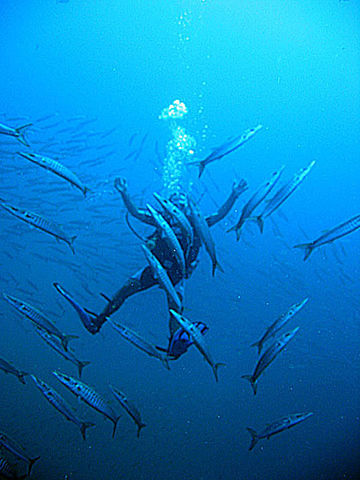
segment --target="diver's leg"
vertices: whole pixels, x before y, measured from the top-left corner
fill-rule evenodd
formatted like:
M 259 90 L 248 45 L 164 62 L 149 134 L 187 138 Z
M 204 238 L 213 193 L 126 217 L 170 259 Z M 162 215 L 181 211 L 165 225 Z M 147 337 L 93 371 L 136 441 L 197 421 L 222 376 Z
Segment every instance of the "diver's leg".
M 146 268 L 138 272 L 127 280 L 120 290 L 117 291 L 113 297 L 108 303 L 105 308 L 93 321 L 96 326 L 98 331 L 109 316 L 116 312 L 122 305 L 127 298 L 137 293 L 145 290 L 155 285 L 156 281 L 152 275 L 150 267 L 146 267 Z

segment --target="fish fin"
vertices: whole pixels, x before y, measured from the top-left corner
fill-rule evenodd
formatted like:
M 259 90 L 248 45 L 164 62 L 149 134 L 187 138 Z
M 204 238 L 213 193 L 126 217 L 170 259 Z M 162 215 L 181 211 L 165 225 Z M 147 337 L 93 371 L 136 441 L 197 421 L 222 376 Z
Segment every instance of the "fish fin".
M 16 138 L 24 145 L 28 147 L 30 146 L 26 139 L 24 135 L 24 130 L 29 127 L 33 125 L 32 123 L 28 123 L 28 124 L 23 125 L 16 128 L 15 129 L 16 134 Z
M 260 355 L 262 348 L 263 344 L 260 340 L 250 345 L 250 347 L 257 347 L 258 349 L 258 354 Z
M 259 437 L 256 431 L 253 429 L 249 427 L 246 428 L 246 429 L 249 433 L 251 436 L 251 443 L 249 447 L 249 451 L 253 449 L 259 440 Z
M 226 364 L 219 362 L 220 363 L 216 363 L 213 367 L 213 370 L 216 382 L 218 382 L 218 367 L 221 366 L 226 366 Z
M 104 299 L 110 303 L 111 301 L 111 300 L 107 295 L 102 292 L 100 294 Z
M 23 371 L 19 372 L 18 378 L 21 383 L 24 384 L 26 383 L 24 379 L 24 377 L 29 375 L 29 373 L 25 372 L 21 372 Z
M 121 415 L 119 416 L 114 420 L 116 421 L 113 421 L 114 425 L 112 434 L 112 438 L 114 438 L 115 434 L 118 421 L 121 417 Z
M 71 237 L 69 241 L 69 246 L 73 254 L 75 255 L 75 250 L 73 244 L 75 240 L 77 237 L 77 235 L 75 235 Z
M 28 473 L 28 475 L 29 477 L 33 466 L 36 461 L 40 459 L 40 456 L 33 458 L 29 460 Z
M 68 344 L 70 340 L 74 339 L 78 339 L 80 337 L 76 335 L 64 335 L 63 340 L 62 338 L 61 342 L 65 351 L 69 350 L 68 349 Z
M 243 375 L 241 378 L 248 380 L 250 383 L 254 393 L 255 396 L 257 392 L 257 384 L 256 380 L 253 379 L 253 375 Z
M 294 246 L 293 248 L 297 248 L 304 249 L 305 251 L 303 260 L 306 261 L 307 259 L 310 255 L 315 247 L 314 247 L 312 243 L 306 243 L 302 244 L 299 244 Z
M 80 377 L 81 379 L 83 368 L 91 363 L 90 361 L 79 361 L 78 366 L 79 379 Z
M 86 429 L 91 427 L 95 426 L 95 424 L 91 422 L 82 422 L 80 428 L 81 433 L 83 440 L 86 440 Z
M 137 434 L 137 438 L 141 437 L 140 436 L 140 433 L 141 429 L 147 426 L 146 424 L 142 423 L 141 422 L 139 426 L 138 424 Z

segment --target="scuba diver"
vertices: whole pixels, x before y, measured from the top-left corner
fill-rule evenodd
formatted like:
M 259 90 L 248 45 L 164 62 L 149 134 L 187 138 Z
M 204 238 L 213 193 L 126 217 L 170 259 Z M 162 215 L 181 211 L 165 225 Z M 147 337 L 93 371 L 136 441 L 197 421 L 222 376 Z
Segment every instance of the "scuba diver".
M 146 238 L 145 245 L 154 257 L 160 262 L 160 266 L 165 270 L 181 301 L 183 297 L 184 280 L 190 277 L 198 262 L 197 258 L 202 242 L 193 225 L 188 198 L 186 194 L 178 192 L 172 194 L 169 200 L 155 194 L 154 195 L 163 208 L 161 216 L 168 224 L 174 232 L 184 254 L 185 270 L 181 266 L 178 257 L 162 234 L 151 211 L 157 212 L 153 210 L 138 208 L 133 202 L 128 192 L 126 178 L 116 178 L 114 184 L 115 188 L 120 194 L 128 213 L 145 224 L 157 228 L 154 232 Z M 96 334 L 111 315 L 115 313 L 130 296 L 159 284 L 153 273 L 153 269 L 148 265 L 129 278 L 111 299 L 104 297 L 108 302 L 103 311 L 97 315 L 87 310 L 92 317 L 90 322 L 84 325 L 90 333 Z M 167 353 L 174 359 L 179 358 L 192 343 L 186 334 L 171 316 L 169 323 L 170 337 Z M 232 190 L 228 198 L 216 213 L 206 217 L 206 222 L 210 228 L 223 219 L 229 212 L 237 199 L 247 188 L 247 184 L 245 180 L 233 183 Z M 182 213 L 190 230 L 190 235 L 186 234 L 179 224 L 174 215 L 170 215 L 171 207 Z M 180 311 L 168 294 L 168 308 Z M 208 330 L 207 326 L 199 322 L 199 329 L 204 334 Z

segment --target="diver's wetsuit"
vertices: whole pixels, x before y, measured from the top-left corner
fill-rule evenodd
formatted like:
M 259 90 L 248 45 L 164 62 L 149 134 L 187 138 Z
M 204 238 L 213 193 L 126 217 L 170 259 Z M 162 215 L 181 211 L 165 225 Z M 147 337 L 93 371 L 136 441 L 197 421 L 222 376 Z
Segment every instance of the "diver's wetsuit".
M 123 286 L 118 290 L 102 312 L 98 316 L 92 320 L 93 328 L 90 333 L 96 333 L 106 321 L 108 317 L 117 311 L 127 298 L 137 293 L 148 289 L 159 283 L 153 276 L 150 266 L 145 267 L 127 280 Z M 159 261 L 166 270 L 181 300 L 183 297 L 183 277 L 174 253 L 169 247 L 165 240 L 161 237 L 160 233 L 157 229 L 153 234 L 147 237 L 146 245 Z M 173 219 L 165 212 L 161 213 L 173 229 L 184 252 L 187 252 L 185 259 L 186 273 L 184 278 L 189 278 L 197 264 L 197 258 L 201 245 L 201 241 L 193 228 L 194 236 L 191 246 L 179 227 L 173 223 Z M 234 184 L 231 194 L 218 212 L 206 218 L 208 225 L 213 226 L 225 217 L 229 212 L 238 197 L 247 188 L 246 181 L 241 181 L 238 185 Z M 115 186 L 122 196 L 125 205 L 130 213 L 139 220 L 152 226 L 155 226 L 152 216 L 144 210 L 137 209 L 132 202 L 127 192 L 127 188 L 118 188 L 121 180 L 117 179 L 115 182 Z M 184 205 L 177 205 L 187 216 L 189 221 L 191 220 Z M 168 299 L 169 309 L 178 310 L 176 306 Z M 172 330 L 171 323 L 170 330 Z

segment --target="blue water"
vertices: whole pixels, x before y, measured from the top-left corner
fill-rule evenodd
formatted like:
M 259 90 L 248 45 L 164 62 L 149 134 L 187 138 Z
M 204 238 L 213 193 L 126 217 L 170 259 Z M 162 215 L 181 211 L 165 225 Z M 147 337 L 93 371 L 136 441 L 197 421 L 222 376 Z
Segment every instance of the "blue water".
M 32 122 L 26 134 L 31 150 L 55 158 L 74 171 L 92 191 L 86 198 L 62 180 L 16 155 L 16 151 L 27 149 L 15 139 L 0 136 L 0 198 L 56 221 L 71 235 L 77 235 L 74 257 L 68 247 L 0 210 L 0 290 L 30 303 L 48 315 L 62 331 L 80 336 L 71 343 L 79 359 L 92 361 L 84 370 L 83 381 L 95 387 L 122 416 L 115 439 L 111 438 L 112 425 L 65 390 L 51 373 L 55 368 L 75 376 L 77 370 L 43 343 L 28 320 L 19 316 L 4 300 L 0 301 L 1 328 L 0 357 L 46 381 L 67 399 L 81 418 L 96 423 L 83 442 L 76 426 L 66 420 L 43 398 L 29 377 L 24 385 L 1 371 L 0 429 L 21 444 L 31 456 L 41 456 L 31 473 L 34 480 L 89 479 L 174 480 L 359 479 L 360 419 L 359 368 L 360 327 L 359 276 L 360 231 L 314 252 L 306 262 L 293 245 L 315 239 L 325 230 L 359 214 L 360 90 L 360 11 L 358 1 L 203 0 L 104 1 L 2 0 L 0 6 L 0 122 L 13 127 Z M 130 193 L 138 205 L 155 204 L 152 192 L 165 192 L 162 166 L 172 134 L 170 122 L 158 119 L 162 110 L 178 99 L 186 105 L 189 113 L 177 123 L 196 141 L 194 158 L 203 158 L 228 138 L 262 123 L 263 129 L 238 151 L 208 166 L 200 182 L 195 167 L 185 167 L 182 180 L 192 190 L 204 214 L 214 213 L 226 198 L 235 179 L 245 178 L 249 186 L 226 219 L 212 230 L 223 272 L 212 278 L 210 261 L 204 249 L 199 253 L 200 264 L 186 284 L 185 316 L 209 324 L 206 341 L 216 361 L 226 362 L 217 385 L 209 367 L 194 346 L 166 371 L 158 361 L 134 349 L 106 324 L 96 337 L 86 332 L 75 313 L 51 285 L 56 280 L 89 309 L 99 312 L 106 305 L 99 292 L 112 295 L 129 276 L 145 265 L 140 241 L 129 231 L 124 219 L 125 208 L 113 185 L 115 176 L 127 177 Z M 301 186 L 266 223 L 263 236 L 252 222 L 246 224 L 239 244 L 227 230 L 236 220 L 246 200 L 280 165 L 286 165 L 281 182 L 285 182 L 314 159 L 316 164 Z M 241 376 L 252 372 L 258 357 L 251 345 L 278 316 L 307 296 L 310 301 L 288 326 L 301 330 L 260 379 L 256 397 Z M 157 288 L 130 298 L 113 317 L 157 344 L 167 346 L 168 333 L 165 294 Z M 305 411 L 315 412 L 312 418 L 290 430 L 261 442 L 249 453 L 250 438 L 246 426 L 261 431 L 265 425 L 285 415 Z M 135 426 L 110 393 L 109 383 L 126 392 L 137 406 L 147 426 L 137 440 Z M 4 450 L 3 454 L 23 473 L 26 465 Z M 144 236 L 153 231 L 134 220 L 132 225 Z M 144 143 L 139 155 L 124 158 Z

